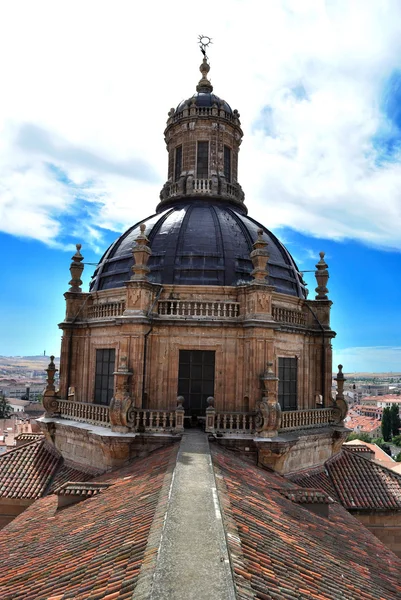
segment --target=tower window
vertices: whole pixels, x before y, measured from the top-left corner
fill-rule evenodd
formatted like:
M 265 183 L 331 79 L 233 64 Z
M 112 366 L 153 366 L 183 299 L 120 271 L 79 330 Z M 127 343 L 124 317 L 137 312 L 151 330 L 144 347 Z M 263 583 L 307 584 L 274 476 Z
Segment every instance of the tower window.
M 231 182 L 231 150 L 228 146 L 224 146 L 224 175 L 227 182 Z
M 182 169 L 182 147 L 181 145 L 175 148 L 175 175 L 174 180 L 177 181 L 180 177 Z
M 96 362 L 95 389 L 94 400 L 96 404 L 109 405 L 114 393 L 114 376 L 113 374 L 115 370 L 115 349 L 96 349 Z
M 209 155 L 209 142 L 205 141 L 198 141 L 197 150 L 197 177 L 202 179 L 208 178 L 209 170 L 208 171 Z
M 297 410 L 297 358 L 279 358 L 278 361 L 279 381 L 278 390 L 278 399 L 282 410 Z

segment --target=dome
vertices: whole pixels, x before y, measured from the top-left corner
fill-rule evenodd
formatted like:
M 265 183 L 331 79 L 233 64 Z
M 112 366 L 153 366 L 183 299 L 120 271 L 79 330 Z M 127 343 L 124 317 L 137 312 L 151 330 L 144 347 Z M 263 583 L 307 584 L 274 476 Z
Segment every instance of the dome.
M 294 261 L 289 253 L 274 235 L 259 223 L 227 203 L 208 201 L 199 198 L 185 201 L 148 218 L 132 227 L 107 249 L 96 269 L 90 287 L 91 292 L 121 287 L 131 278 L 133 261 L 132 248 L 140 232 L 139 224 L 144 223 L 152 254 L 147 265 L 150 269 L 149 281 L 160 284 L 233 286 L 252 281 L 251 272 L 253 268 L 250 256 L 254 243 L 258 236 L 258 229 L 263 228 L 263 239 L 268 242 L 268 282 L 278 292 L 302 298 L 306 297 L 305 285 Z
M 185 108 L 189 108 L 195 98 L 195 105 L 198 107 L 204 107 L 209 108 L 216 104 L 219 108 L 223 109 L 227 113 L 232 114 L 233 112 L 231 108 L 228 103 L 223 100 L 218 96 L 214 94 L 209 91 L 195 93 L 190 99 L 184 100 L 177 106 L 176 113 L 182 112 Z

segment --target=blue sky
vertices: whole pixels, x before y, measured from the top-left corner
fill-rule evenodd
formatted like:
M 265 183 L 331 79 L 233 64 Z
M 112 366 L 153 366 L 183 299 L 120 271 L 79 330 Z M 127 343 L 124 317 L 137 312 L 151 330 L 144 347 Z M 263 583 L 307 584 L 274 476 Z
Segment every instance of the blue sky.
M 239 176 L 250 214 L 276 233 L 293 255 L 302 271 L 314 269 L 320 249 L 325 251 L 330 273 L 329 290 L 334 303 L 332 325 L 338 335 L 334 342 L 335 362 L 342 362 L 346 370 L 401 371 L 401 4 L 396 0 L 330 0 L 282 0 L 205 2 L 196 22 L 187 19 L 186 2 L 162 3 L 155 19 L 151 4 L 135 12 L 134 3 L 122 0 L 116 6 L 109 2 L 14 2 L 0 8 L 0 52 L 7 57 L 2 73 L 3 89 L 0 105 L 0 244 L 3 258 L 3 291 L 0 302 L 0 355 L 59 353 L 60 339 L 57 323 L 63 319 L 64 293 L 68 287 L 70 258 L 78 241 L 86 262 L 95 264 L 106 247 L 128 226 L 153 212 L 168 169 L 163 134 L 168 109 L 193 93 L 199 76 L 200 54 L 195 41 L 201 32 L 210 35 L 214 42 L 210 49 L 211 77 L 216 92 L 240 112 L 245 139 L 241 147 Z M 306 274 L 312 298 L 315 285 L 313 274 Z M 95 267 L 85 266 L 85 286 Z M 254 19 L 263 10 L 264 19 Z

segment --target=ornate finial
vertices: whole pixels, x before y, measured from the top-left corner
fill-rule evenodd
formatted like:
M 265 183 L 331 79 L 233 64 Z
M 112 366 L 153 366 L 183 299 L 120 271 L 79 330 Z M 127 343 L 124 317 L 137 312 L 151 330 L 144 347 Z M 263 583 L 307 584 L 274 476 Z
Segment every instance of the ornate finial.
M 316 266 L 315 276 L 318 285 L 315 290 L 317 293 L 316 300 L 327 300 L 328 298 L 327 294 L 328 294 L 327 284 L 329 277 L 328 269 L 327 271 L 328 266 L 324 259 L 325 253 L 323 252 L 319 252 L 320 259 Z
M 81 277 L 84 267 L 81 263 L 84 258 L 80 252 L 81 244 L 76 244 L 76 252 L 72 258 L 72 262 L 70 266 L 71 279 L 69 283 L 70 287 L 69 292 L 79 293 L 83 292 L 81 287 L 82 283 Z
M 268 274 L 267 268 L 266 268 L 269 256 L 266 248 L 268 244 L 263 238 L 263 229 L 259 228 L 257 231 L 258 235 L 257 239 L 253 245 L 254 250 L 250 253 L 250 257 L 254 268 L 251 274 L 258 283 L 267 283 L 266 278 Z
M 148 260 L 152 253 L 151 249 L 148 245 L 150 240 L 145 236 L 146 227 L 145 223 L 140 223 L 140 233 L 136 239 L 133 248 L 134 265 L 132 267 L 133 274 L 131 277 L 132 280 L 147 280 L 147 275 L 150 269 L 147 266 Z
M 55 375 L 58 370 L 54 363 L 54 358 L 53 354 L 50 358 L 50 362 L 47 369 L 45 370 L 47 374 L 47 385 L 44 391 L 43 398 L 43 405 L 46 411 L 46 416 L 55 416 L 58 412 L 58 403 L 57 396 L 55 388 Z
M 335 402 L 335 408 L 337 409 L 338 415 L 337 417 L 339 421 L 342 421 L 345 417 L 348 411 L 348 407 L 347 403 L 344 398 L 344 384 L 346 380 L 342 371 L 343 365 L 339 364 L 338 367 L 338 372 L 336 377 L 334 378 L 337 383 L 337 390 Z
M 198 38 L 201 51 L 205 59 L 208 60 L 208 58 L 206 52 L 207 47 L 211 44 L 212 44 L 212 40 L 209 36 L 199 35 Z
M 199 45 L 203 56 L 203 60 L 200 66 L 200 70 L 202 75 L 202 79 L 199 82 L 196 88 L 197 92 L 211 93 L 213 91 L 213 87 L 207 77 L 210 70 L 210 66 L 208 62 L 208 58 L 206 52 L 207 47 L 213 42 L 210 37 L 202 35 L 198 36 L 199 41 Z

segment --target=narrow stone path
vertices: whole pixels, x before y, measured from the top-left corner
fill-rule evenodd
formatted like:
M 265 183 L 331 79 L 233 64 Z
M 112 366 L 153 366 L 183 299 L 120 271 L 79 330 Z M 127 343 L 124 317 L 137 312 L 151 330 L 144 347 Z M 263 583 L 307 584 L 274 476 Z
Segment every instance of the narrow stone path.
M 216 489 L 207 435 L 196 429 L 185 432 L 180 444 L 163 535 L 156 568 L 151 600 L 234 600 L 235 596 L 233 580 L 228 559 L 228 554 Z

